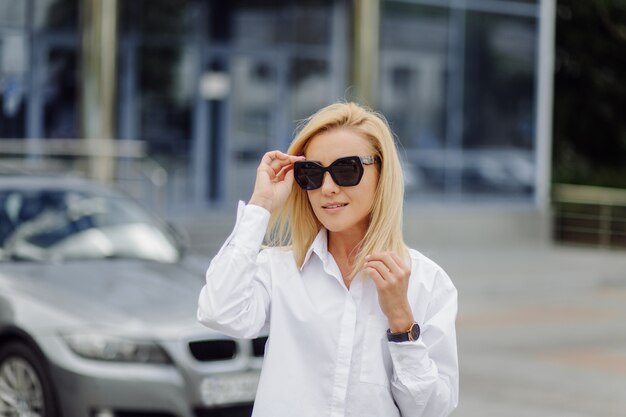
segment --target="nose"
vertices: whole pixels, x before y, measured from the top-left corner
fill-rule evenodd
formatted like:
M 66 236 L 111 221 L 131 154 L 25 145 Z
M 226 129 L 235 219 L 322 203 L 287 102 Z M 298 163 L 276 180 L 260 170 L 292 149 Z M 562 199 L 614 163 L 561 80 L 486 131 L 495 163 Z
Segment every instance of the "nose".
M 325 172 L 324 174 L 323 181 L 321 188 L 322 193 L 325 194 L 335 194 L 338 192 L 339 188 L 335 182 L 333 180 L 329 172 Z

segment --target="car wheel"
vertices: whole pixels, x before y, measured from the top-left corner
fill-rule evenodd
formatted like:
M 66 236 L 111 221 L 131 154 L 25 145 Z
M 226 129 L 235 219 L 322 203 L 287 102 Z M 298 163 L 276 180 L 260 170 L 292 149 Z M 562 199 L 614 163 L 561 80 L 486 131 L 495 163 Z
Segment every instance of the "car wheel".
M 41 357 L 30 347 L 22 342 L 14 341 L 0 347 L 0 415 L 9 417 L 26 416 L 53 417 L 57 416 L 54 395 L 48 374 Z

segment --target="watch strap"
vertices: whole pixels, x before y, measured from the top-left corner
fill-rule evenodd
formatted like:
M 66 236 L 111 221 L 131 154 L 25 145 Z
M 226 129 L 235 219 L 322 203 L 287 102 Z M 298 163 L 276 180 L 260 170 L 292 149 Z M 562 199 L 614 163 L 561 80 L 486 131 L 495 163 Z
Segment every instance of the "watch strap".
M 411 326 L 409 330 L 404 332 L 393 333 L 387 328 L 387 337 L 388 341 L 393 342 L 399 342 L 414 341 L 418 339 L 420 335 L 420 327 L 415 321 Z

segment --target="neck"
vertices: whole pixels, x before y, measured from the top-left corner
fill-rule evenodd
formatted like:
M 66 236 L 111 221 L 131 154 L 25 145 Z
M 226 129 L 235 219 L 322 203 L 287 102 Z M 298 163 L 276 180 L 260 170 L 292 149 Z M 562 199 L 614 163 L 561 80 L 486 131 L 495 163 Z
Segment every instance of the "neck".
M 352 265 L 362 240 L 365 235 L 365 230 L 358 231 L 350 230 L 351 231 L 333 232 L 328 231 L 328 250 L 336 260 L 343 260 L 348 261 L 349 264 Z

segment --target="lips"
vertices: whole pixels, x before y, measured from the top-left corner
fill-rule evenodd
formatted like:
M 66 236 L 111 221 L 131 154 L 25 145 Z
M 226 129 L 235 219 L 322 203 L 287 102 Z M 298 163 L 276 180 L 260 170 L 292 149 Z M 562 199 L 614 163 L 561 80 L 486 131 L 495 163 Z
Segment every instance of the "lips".
M 330 203 L 322 205 L 322 208 L 327 209 L 333 209 L 347 206 L 349 204 L 347 203 Z

